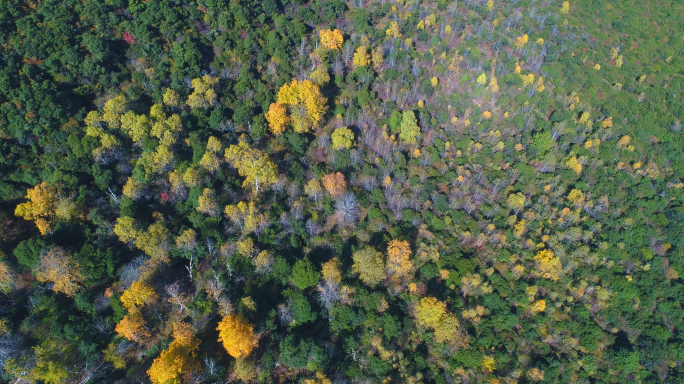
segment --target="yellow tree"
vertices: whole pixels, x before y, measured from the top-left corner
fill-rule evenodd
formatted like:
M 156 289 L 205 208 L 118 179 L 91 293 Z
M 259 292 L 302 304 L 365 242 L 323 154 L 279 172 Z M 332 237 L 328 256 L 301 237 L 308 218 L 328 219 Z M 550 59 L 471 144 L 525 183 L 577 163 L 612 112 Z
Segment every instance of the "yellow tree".
M 135 241 L 135 245 L 149 256 L 155 259 L 167 261 L 167 256 L 170 246 L 170 233 L 162 222 L 158 221 L 148 227 L 147 231 L 139 231 Z
M 320 30 L 319 34 L 320 36 L 321 42 L 326 48 L 331 49 L 338 50 L 341 46 L 344 40 L 341 32 L 338 28 L 334 30 L 328 29 L 326 30 Z
M 258 341 L 254 333 L 253 326 L 245 320 L 239 315 L 232 314 L 224 317 L 218 325 L 217 329 L 219 332 L 219 340 L 230 355 L 235 358 L 246 357 L 257 347 Z
M 410 245 L 405 241 L 395 239 L 389 242 L 387 250 L 387 254 L 386 269 L 389 276 L 400 278 L 407 276 L 411 270 L 413 266 L 412 262 L 410 261 L 411 251 Z
M 341 264 L 338 258 L 335 257 L 327 262 L 322 264 L 322 276 L 323 280 L 333 283 L 340 283 L 342 278 L 341 271 Z
M 121 120 L 122 115 L 126 112 L 127 108 L 127 103 L 123 95 L 119 95 L 107 101 L 104 106 L 103 109 L 102 119 L 108 124 L 110 128 L 119 128 Z
M 414 316 L 416 320 L 421 326 L 434 329 L 442 322 L 447 313 L 445 303 L 440 301 L 433 297 L 424 297 L 417 304 L 414 311 Z
M 343 195 L 346 191 L 346 182 L 343 174 L 339 172 L 338 173 L 323 175 L 322 181 L 324 188 L 329 192 L 333 199 L 337 198 L 339 196 Z
M 265 214 L 258 213 L 255 203 L 252 199 L 249 203 L 241 202 L 235 205 L 229 205 L 225 207 L 224 212 L 229 219 L 234 223 L 238 225 L 244 234 L 248 234 L 263 227 L 267 222 L 267 218 Z
M 206 151 L 200 161 L 199 165 L 208 171 L 213 174 L 218 170 L 220 166 L 218 160 L 217 154 Z
M 307 379 L 303 380 L 303 384 L 332 384 L 331 380 L 327 378 L 324 374 L 320 372 L 316 372 L 315 378 Z
M 422 326 L 433 330 L 436 342 L 449 342 L 458 347 L 464 346 L 467 342 L 467 337 L 457 330 L 460 325 L 456 317 L 446 310 L 446 304 L 433 297 L 424 297 L 416 305 L 413 314 L 417 322 Z
M 176 143 L 178 135 L 182 129 L 182 122 L 180 117 L 178 114 L 174 114 L 167 118 L 161 111 L 161 107 L 159 104 L 155 104 L 151 110 L 151 115 L 155 115 L 155 108 L 157 108 L 156 118 L 151 127 L 150 134 L 160 140 L 160 144 L 166 146 L 170 146 Z
M 535 270 L 534 274 L 543 278 L 549 279 L 554 281 L 559 280 L 562 269 L 562 265 L 559 258 L 555 256 L 551 250 L 540 250 L 534 257 L 535 266 Z
M 385 275 L 383 255 L 379 252 L 369 246 L 363 248 L 354 252 L 352 256 L 354 262 L 352 266 L 352 272 L 359 274 L 359 279 L 369 286 L 374 286 L 383 279 Z
M 181 384 L 181 376 L 199 369 L 200 365 L 196 357 L 200 342 L 188 324 L 183 322 L 174 324 L 173 340 L 167 350 L 161 352 L 159 357 L 155 359 L 152 365 L 147 372 L 151 382 L 154 384 Z
M 346 127 L 342 127 L 337 129 L 333 132 L 331 136 L 333 148 L 334 150 L 348 149 L 354 145 L 354 135 L 353 131 Z
M 398 24 L 395 20 L 390 23 L 390 27 L 386 30 L 386 35 L 387 37 L 398 38 L 402 37 Z
M 35 275 L 40 282 L 50 282 L 54 283 L 53 288 L 54 291 L 66 294 L 68 296 L 74 296 L 77 291 L 81 289 L 81 285 L 84 279 L 80 271 L 79 264 L 75 261 L 60 248 L 56 247 L 42 253 Z
M 42 181 L 42 183 L 28 190 L 26 197 L 30 201 L 18 205 L 15 210 L 15 215 L 23 218 L 27 220 L 34 220 L 41 234 L 44 235 L 52 230 L 53 223 L 54 209 L 56 201 L 56 189 L 47 183 Z
M 353 64 L 355 67 L 366 66 L 370 63 L 370 56 L 367 52 L 367 47 L 363 45 L 358 47 L 354 54 L 353 59 Z
M 291 116 L 291 120 L 294 130 L 299 133 L 306 133 L 319 124 L 326 110 L 325 104 L 326 100 L 322 95 L 319 86 L 310 80 L 304 80 L 300 82 L 293 78 L 291 83 L 283 85 L 278 93 L 278 103 L 287 106 L 290 110 Z
M 268 112 L 264 115 L 269 124 L 269 128 L 274 135 L 278 135 L 282 134 L 285 130 L 285 128 L 289 121 L 287 114 L 286 108 L 282 104 L 278 103 L 271 103 Z
M 218 206 L 216 199 L 215 192 L 210 188 L 204 188 L 202 196 L 198 196 L 198 202 L 197 211 L 210 216 L 215 216 L 219 213 Z
M 133 177 L 129 177 L 127 181 L 123 187 L 123 194 L 127 197 L 132 200 L 136 200 L 140 197 L 140 193 L 142 189 L 142 185 L 137 179 Z
M 136 115 L 133 111 L 129 111 L 120 118 L 120 126 L 123 131 L 127 133 L 132 140 L 137 143 L 143 141 L 141 140 L 149 135 L 152 123 L 148 116 L 144 115 Z
M 183 251 L 189 251 L 193 249 L 197 246 L 196 233 L 193 229 L 187 229 L 177 237 L 175 241 L 177 247 Z
M 177 92 L 170 88 L 167 88 L 163 96 L 163 103 L 171 108 L 173 112 L 177 106 L 178 106 L 180 102 L 180 98 Z
M 150 336 L 143 319 L 141 318 L 139 312 L 134 314 L 125 316 L 116 326 L 115 330 L 119 336 L 135 342 L 139 344 L 145 339 Z
M 305 185 L 304 190 L 307 195 L 316 202 L 321 197 L 322 191 L 323 190 L 319 181 L 315 179 L 312 179 Z
M 124 307 L 129 310 L 139 307 L 145 304 L 153 303 L 158 297 L 152 286 L 142 280 L 134 281 L 129 288 L 122 293 L 120 299 Z
M 240 175 L 246 178 L 242 187 L 253 186 L 256 195 L 261 188 L 265 188 L 277 181 L 277 167 L 268 157 L 265 152 L 257 149 L 250 148 L 246 142 L 241 142 L 237 145 L 231 145 L 225 152 L 225 158 L 231 165 L 237 168 Z
M 125 243 L 129 243 L 133 242 L 138 235 L 138 232 L 135 221 L 133 218 L 126 216 L 122 216 L 118 218 L 117 217 L 117 221 L 112 231 L 119 237 L 120 241 Z
M 192 108 L 206 108 L 216 104 L 216 94 L 213 88 L 218 82 L 219 78 L 213 78 L 209 75 L 205 75 L 200 78 L 192 79 L 191 84 L 194 91 L 187 99 L 186 104 Z
M 377 71 L 380 68 L 384 61 L 384 55 L 383 51 L 382 46 L 377 46 L 372 50 L 371 55 L 373 65 L 373 69 Z
M 525 195 L 519 192 L 517 193 L 512 193 L 508 196 L 507 201 L 509 208 L 514 209 L 516 214 L 522 209 L 523 209 L 526 201 L 526 199 Z

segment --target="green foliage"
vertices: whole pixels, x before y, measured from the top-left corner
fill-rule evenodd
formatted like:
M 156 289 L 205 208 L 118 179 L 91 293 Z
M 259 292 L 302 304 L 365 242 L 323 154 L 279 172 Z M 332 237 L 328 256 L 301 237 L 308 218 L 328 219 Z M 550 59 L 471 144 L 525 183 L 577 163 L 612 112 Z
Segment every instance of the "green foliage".
M 292 269 L 292 273 L 291 278 L 294 285 L 301 290 L 312 287 L 317 284 L 317 283 L 320 278 L 320 273 L 315 270 L 313 264 L 308 260 L 298 260 L 294 265 Z

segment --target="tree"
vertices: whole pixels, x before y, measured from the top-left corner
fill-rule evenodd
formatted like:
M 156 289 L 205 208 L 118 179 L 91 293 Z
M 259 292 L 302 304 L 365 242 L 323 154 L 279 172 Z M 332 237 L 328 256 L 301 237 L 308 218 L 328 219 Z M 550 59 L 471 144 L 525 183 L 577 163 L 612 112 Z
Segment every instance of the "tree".
M 141 280 L 135 280 L 128 289 L 124 291 L 120 298 L 121 301 L 124 307 L 129 310 L 139 307 L 145 304 L 153 303 L 158 297 L 152 286 Z
M 386 30 L 386 35 L 387 37 L 398 38 L 402 37 L 398 24 L 395 20 L 390 23 L 390 27 Z
M 387 250 L 387 255 L 386 268 L 388 275 L 398 278 L 407 277 L 413 266 L 412 262 L 410 261 L 411 251 L 410 245 L 405 241 L 395 239 L 389 242 Z
M 303 290 L 311 287 L 315 286 L 320 278 L 320 273 L 315 270 L 312 263 L 307 260 L 298 260 L 292 269 L 292 281 L 294 285 L 298 288 Z
M 56 292 L 63 293 L 70 297 L 75 295 L 80 289 L 84 279 L 80 271 L 79 264 L 75 261 L 61 248 L 56 247 L 42 253 L 39 263 L 35 272 L 36 278 L 41 282 L 52 282 L 54 284 L 52 289 Z
M 337 29 L 332 30 L 329 29 L 325 30 L 320 30 L 319 33 L 321 42 L 325 47 L 329 49 L 336 50 L 340 49 L 344 40 L 341 32 Z
M 15 215 L 23 218 L 27 220 L 35 220 L 36 225 L 42 235 L 52 231 L 54 211 L 54 207 L 57 201 L 56 194 L 56 189 L 47 183 L 42 181 L 42 183 L 28 190 L 26 197 L 30 201 L 18 205 L 15 210 Z
M 283 85 L 278 93 L 278 103 L 287 106 L 290 110 L 290 121 L 292 122 L 295 132 L 302 133 L 308 132 L 319 124 L 326 110 L 326 100 L 323 96 L 318 85 L 309 80 L 298 81 L 294 78 L 291 83 Z
M 177 237 L 175 241 L 177 247 L 183 251 L 190 251 L 196 248 L 197 244 L 196 236 L 196 232 L 192 229 L 187 229 Z
M 346 182 L 343 174 L 339 172 L 338 173 L 323 175 L 322 181 L 324 188 L 329 192 L 333 199 L 344 194 L 346 191 Z
M 348 149 L 354 145 L 354 133 L 348 127 L 342 127 L 337 129 L 333 132 L 331 136 L 333 147 L 334 150 Z
M 382 280 L 385 276 L 385 265 L 382 254 L 369 246 L 367 246 L 354 252 L 352 256 L 354 262 L 352 266 L 352 272 L 359 274 L 359 279 L 369 286 L 374 286 Z
M 367 47 L 363 45 L 358 47 L 354 54 L 353 59 L 353 64 L 355 67 L 359 67 L 366 66 L 370 63 L 370 56 L 367 52 Z
M 252 199 L 249 203 L 241 202 L 235 205 L 229 205 L 225 207 L 224 212 L 231 221 L 239 226 L 243 234 L 246 235 L 254 231 L 262 230 L 268 223 L 266 215 L 258 213 L 255 202 Z
M 140 142 L 149 135 L 152 123 L 148 116 L 144 115 L 136 115 L 133 111 L 129 111 L 120 118 L 120 126 L 123 131 L 127 133 L 130 138 L 136 143 Z
M 258 341 L 253 330 L 253 326 L 245 320 L 239 315 L 232 314 L 224 317 L 218 325 L 217 329 L 219 332 L 219 342 L 222 342 L 225 349 L 234 358 L 246 357 L 257 347 Z
M 373 49 L 371 53 L 371 57 L 373 65 L 373 69 L 377 71 L 379 70 L 382 65 L 384 61 L 384 54 L 382 46 L 378 45 Z
M 569 11 L 570 4 L 569 1 L 564 1 L 560 10 L 561 13 L 563 14 L 567 14 Z
M 122 115 L 126 112 L 128 107 L 126 99 L 123 95 L 119 95 L 107 101 L 104 106 L 103 109 L 102 119 L 108 124 L 110 128 L 120 128 L 120 124 Z
M 415 144 L 416 140 L 420 133 L 420 129 L 418 126 L 416 118 L 414 112 L 409 110 L 402 113 L 402 119 L 400 125 L 400 132 L 399 137 L 405 142 L 409 144 Z
M 338 258 L 336 256 L 327 262 L 322 264 L 322 272 L 323 280 L 332 282 L 336 283 L 340 283 L 342 278 L 340 267 L 341 269 L 341 264 Z
M 210 188 L 204 188 L 202 196 L 198 196 L 198 202 L 197 211 L 210 216 L 215 216 L 219 213 L 218 206 L 216 199 L 215 192 Z
M 151 382 L 154 384 L 180 384 L 182 375 L 187 374 L 200 368 L 196 355 L 200 342 L 195 335 L 190 326 L 186 323 L 174 323 L 173 340 L 167 350 L 161 352 L 159 357 L 155 359 L 152 365 L 147 372 Z
M 219 79 L 217 78 L 213 78 L 208 75 L 202 76 L 204 77 L 192 79 L 191 84 L 194 91 L 187 99 L 186 104 L 192 108 L 205 108 L 210 107 L 216 104 L 216 93 L 213 88 L 218 83 Z
M 123 187 L 123 195 L 134 201 L 140 197 L 140 193 L 142 189 L 142 184 L 135 178 L 129 177 Z
M 199 165 L 208 171 L 213 174 L 218 170 L 220 166 L 216 154 L 209 151 L 206 151 L 200 161 Z
M 113 229 L 113 231 L 119 238 L 121 242 L 127 243 L 131 243 L 138 236 L 138 232 L 135 221 L 133 218 L 126 216 L 122 216 L 118 218 L 117 217 L 117 221 Z
M 264 115 L 269 124 L 269 128 L 274 135 L 278 135 L 282 134 L 285 130 L 285 128 L 289 121 L 286 108 L 282 104 L 278 103 L 271 103 L 268 112 Z
M 414 315 L 418 324 L 428 328 L 436 328 L 443 320 L 447 313 L 446 310 L 446 304 L 433 297 L 426 297 L 421 299 L 419 303 L 416 305 Z
M 420 300 L 415 307 L 414 312 L 414 316 L 416 320 L 421 326 L 434 330 L 435 341 L 442 343 L 448 341 L 458 346 L 463 346 L 466 342 L 467 338 L 458 332 L 459 322 L 455 316 L 447 312 L 445 303 L 440 301 L 433 297 L 425 297 Z
M 167 88 L 163 96 L 163 103 L 171 108 L 173 112 L 177 106 L 178 106 L 180 102 L 180 98 L 177 92 L 170 88 Z
M 304 190 L 305 192 L 312 200 L 317 201 L 320 199 L 322 192 L 322 187 L 320 183 L 317 179 L 312 179 L 305 185 Z
M 139 231 L 135 241 L 135 245 L 149 256 L 155 259 L 164 261 L 167 260 L 167 254 L 169 250 L 170 233 L 161 221 L 158 221 L 148 227 L 147 231 Z
M 137 312 L 135 314 L 124 316 L 122 320 L 116 325 L 115 330 L 119 336 L 140 344 L 145 339 L 150 336 L 143 320 Z
M 509 194 L 507 200 L 507 204 L 509 208 L 514 209 L 516 214 L 522 209 L 523 209 L 526 201 L 526 196 L 519 192 L 517 193 L 513 193 Z
M 551 250 L 541 250 L 534 256 L 535 268 L 534 274 L 540 277 L 556 281 L 560 279 L 560 274 L 562 270 L 562 266 L 559 258 L 555 256 Z
M 237 145 L 231 145 L 225 152 L 225 158 L 231 165 L 237 168 L 240 175 L 246 178 L 242 186 L 253 186 L 256 195 L 260 188 L 266 188 L 277 181 L 277 167 L 262 150 L 250 148 L 246 142 L 241 142 Z

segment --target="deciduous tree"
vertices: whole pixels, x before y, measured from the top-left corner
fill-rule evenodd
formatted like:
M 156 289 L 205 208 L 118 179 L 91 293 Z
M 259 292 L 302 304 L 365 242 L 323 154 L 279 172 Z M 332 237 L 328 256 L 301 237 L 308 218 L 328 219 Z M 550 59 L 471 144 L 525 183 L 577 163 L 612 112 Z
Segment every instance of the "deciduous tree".
M 414 266 L 410 260 L 411 252 L 410 245 L 405 241 L 395 239 L 389 242 L 387 250 L 387 254 L 386 269 L 389 276 L 400 278 L 406 277 Z
M 176 323 L 174 326 L 174 341 L 170 344 L 168 349 L 161 352 L 160 356 L 155 360 L 147 372 L 151 382 L 154 384 L 180 384 L 182 375 L 187 374 L 200 368 L 196 355 L 200 342 L 190 327 L 187 323 Z
M 401 140 L 409 144 L 415 144 L 420 132 L 414 112 L 409 110 L 402 113 L 402 119 L 400 125 L 400 135 Z
M 117 325 L 115 329 L 118 335 L 129 340 L 137 343 L 141 343 L 145 339 L 150 336 L 143 319 L 141 318 L 139 312 L 134 314 L 125 316 Z
M 359 274 L 359 279 L 369 286 L 374 286 L 384 278 L 385 274 L 385 265 L 382 254 L 369 246 L 367 246 L 354 252 L 352 256 L 354 262 L 352 266 L 352 272 Z
M 348 127 L 342 127 L 337 129 L 333 132 L 331 136 L 333 147 L 334 150 L 348 149 L 354 145 L 354 133 Z
M 61 248 L 56 247 L 42 253 L 40 261 L 35 272 L 36 278 L 41 282 L 50 282 L 54 283 L 53 288 L 54 291 L 66 294 L 68 296 L 74 296 L 77 291 L 81 289 L 81 285 L 84 279 L 80 271 L 79 264 Z
M 121 301 L 124 307 L 129 310 L 139 307 L 145 304 L 153 303 L 158 297 L 152 286 L 145 282 L 139 279 L 132 283 L 128 289 L 124 291 L 120 298 Z
M 341 31 L 337 29 L 331 30 L 330 28 L 325 30 L 320 30 L 319 33 L 321 42 L 326 48 L 336 50 L 340 49 L 344 40 Z
M 187 99 L 186 104 L 192 108 L 206 108 L 215 105 L 217 97 L 213 87 L 218 83 L 219 79 L 218 78 L 214 78 L 208 75 L 205 75 L 200 78 L 192 79 L 191 84 L 194 91 Z
M 241 142 L 237 145 L 231 145 L 225 152 L 226 161 L 238 169 L 239 174 L 246 178 L 242 187 L 253 186 L 256 195 L 260 189 L 266 188 L 277 181 L 277 168 L 273 162 L 269 159 L 265 152 L 257 149 L 250 148 L 246 142 Z
M 353 60 L 353 64 L 355 67 L 359 67 L 366 66 L 370 63 L 370 56 L 367 52 L 367 47 L 363 45 L 358 47 L 354 54 Z
M 346 182 L 343 174 L 339 172 L 328 174 L 323 176 L 322 180 L 324 188 L 328 191 L 333 198 L 340 196 L 346 192 Z
M 57 200 L 56 195 L 56 188 L 45 182 L 27 190 L 26 198 L 30 201 L 18 205 L 15 210 L 15 215 L 23 218 L 27 220 L 34 220 L 39 230 L 42 235 L 52 231 L 54 212 L 54 207 Z
M 286 126 L 289 122 L 289 118 L 287 115 L 287 110 L 282 104 L 278 103 L 271 103 L 268 112 L 264 115 L 269 124 L 269 128 L 274 135 L 278 135 L 282 134 L 285 130 Z
M 246 357 L 257 347 L 258 341 L 254 333 L 253 326 L 245 320 L 239 315 L 232 314 L 224 317 L 218 325 L 217 329 L 219 332 L 219 342 L 222 342 L 225 349 L 234 358 Z

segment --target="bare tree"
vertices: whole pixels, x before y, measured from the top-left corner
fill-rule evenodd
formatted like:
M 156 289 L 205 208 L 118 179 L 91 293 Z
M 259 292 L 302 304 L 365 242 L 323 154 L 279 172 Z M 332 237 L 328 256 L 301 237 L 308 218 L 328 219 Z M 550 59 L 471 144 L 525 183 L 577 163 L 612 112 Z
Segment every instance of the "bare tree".
M 177 282 L 171 284 L 166 287 L 166 293 L 170 296 L 168 301 L 179 306 L 181 313 L 186 309 L 186 306 L 190 298 L 181 291 L 180 284 Z

